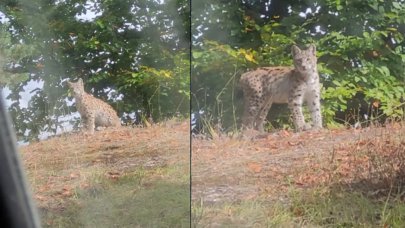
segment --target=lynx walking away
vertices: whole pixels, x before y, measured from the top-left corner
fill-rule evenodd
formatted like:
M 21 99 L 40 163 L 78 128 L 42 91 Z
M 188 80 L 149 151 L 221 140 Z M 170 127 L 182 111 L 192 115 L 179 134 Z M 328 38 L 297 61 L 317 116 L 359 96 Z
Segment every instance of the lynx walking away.
M 294 45 L 292 48 L 292 52 L 294 67 L 264 67 L 245 73 L 241 76 L 240 82 L 244 95 L 244 112 L 242 122 L 243 128 L 253 128 L 262 132 L 264 131 L 263 126 L 264 122 L 271 107 L 272 103 L 288 103 L 289 108 L 292 112 L 294 124 L 297 131 L 307 130 L 312 128 L 317 129 L 322 128 L 322 120 L 320 106 L 320 91 L 319 78 L 317 70 L 317 66 L 316 49 L 314 45 L 310 45 L 308 49 L 302 50 Z M 305 100 L 311 113 L 312 122 L 312 126 L 306 123 L 302 111 L 302 105 Z
M 99 126 L 104 127 L 117 127 L 121 126 L 120 120 L 115 111 L 110 105 L 100 99 L 96 98 L 89 94 L 84 91 L 84 85 L 82 79 L 79 79 L 77 83 L 68 82 L 68 86 L 73 90 L 73 94 L 76 100 L 77 109 L 81 116 L 82 122 L 86 130 L 90 133 L 94 133 L 94 129 Z

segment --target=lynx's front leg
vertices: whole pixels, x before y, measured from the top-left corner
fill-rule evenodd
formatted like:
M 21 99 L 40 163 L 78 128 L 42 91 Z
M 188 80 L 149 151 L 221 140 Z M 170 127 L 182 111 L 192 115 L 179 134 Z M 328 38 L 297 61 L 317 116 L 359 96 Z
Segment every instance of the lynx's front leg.
M 298 87 L 299 88 L 295 87 L 293 91 L 290 92 L 290 96 L 288 102 L 289 109 L 291 110 L 293 116 L 293 120 L 295 127 L 296 131 L 301 131 L 310 129 L 308 128 L 310 127 L 306 125 L 302 109 L 303 99 L 303 94 L 302 89 Z
M 320 100 L 320 96 L 319 85 L 318 88 L 314 89 L 308 94 L 307 99 L 307 104 L 311 113 L 311 117 L 313 124 L 313 129 L 321 129 L 322 127 L 322 120 L 321 111 Z
M 88 133 L 93 134 L 94 134 L 95 126 L 95 116 L 93 115 L 88 115 L 90 116 L 83 118 L 82 116 L 84 127 L 84 128 Z

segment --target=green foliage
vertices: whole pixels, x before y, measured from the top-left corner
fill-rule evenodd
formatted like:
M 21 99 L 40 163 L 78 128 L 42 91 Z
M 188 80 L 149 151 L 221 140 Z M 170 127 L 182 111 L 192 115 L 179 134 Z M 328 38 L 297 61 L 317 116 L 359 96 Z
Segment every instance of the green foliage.
M 234 92 L 238 82 L 236 76 L 241 72 L 237 70 L 242 66 L 258 63 L 255 59 L 256 52 L 249 49 L 234 49 L 227 45 L 222 45 L 215 42 L 208 41 L 203 44 L 201 49 L 192 52 L 192 60 L 193 64 L 192 73 L 192 88 L 193 92 L 192 105 L 192 111 L 203 110 L 214 115 L 213 122 L 222 120 L 226 122 L 225 126 L 229 125 L 233 122 L 234 118 L 222 118 L 224 113 L 235 113 L 235 107 L 231 106 L 228 102 L 236 99 Z
M 18 136 L 22 139 L 36 138 L 41 131 L 55 133 L 62 123 L 60 117 L 72 111 L 66 99 L 67 91 L 64 81 L 82 78 L 85 82 L 87 91 L 91 91 L 94 95 L 112 103 L 120 114 L 140 111 L 158 121 L 176 114 L 187 116 L 189 112 L 189 47 L 190 40 L 189 25 L 189 2 L 184 0 L 169 0 L 159 4 L 159 1 L 97 0 L 90 4 L 85 1 L 71 0 L 63 1 L 21 0 L 0 2 L 0 12 L 4 13 L 8 21 L 1 25 L 0 52 L 2 69 L 5 69 L 0 78 L 2 85 L 7 85 L 12 91 L 8 98 L 12 103 L 10 110 Z M 20 105 L 21 93 L 26 90 L 33 96 L 27 108 Z M 34 90 L 31 88 L 32 82 L 43 83 L 43 87 Z M 116 100 L 121 94 L 122 100 Z M 116 92 L 108 94 L 112 89 Z
M 193 32 L 197 32 L 193 44 L 192 98 L 196 99 L 192 103 L 192 112 L 204 110 L 206 115 L 212 115 L 215 122 L 223 124 L 225 128 L 235 126 L 240 121 L 234 116 L 241 117 L 242 101 L 241 96 L 233 96 L 241 93 L 237 86 L 238 79 L 242 72 L 260 66 L 292 65 L 290 50 L 291 44 L 306 45 L 313 42 L 317 45 L 318 68 L 323 86 L 322 94 L 323 114 L 326 124 L 333 124 L 337 112 L 351 112 L 355 107 L 350 102 L 358 94 L 362 95 L 362 103 L 367 106 L 362 108 L 367 110 L 369 103 L 377 100 L 380 109 L 388 118 L 404 118 L 405 54 L 405 3 L 395 1 L 346 1 L 324 0 L 315 2 L 289 1 L 275 1 L 265 4 L 255 1 L 234 1 L 230 4 L 217 2 L 213 8 L 208 1 L 199 7 L 203 9 L 197 9 L 197 13 L 192 25 Z M 221 23 L 223 17 L 230 18 L 229 23 Z M 215 37 L 214 33 L 227 34 L 226 37 Z M 219 103 L 217 97 L 221 97 Z

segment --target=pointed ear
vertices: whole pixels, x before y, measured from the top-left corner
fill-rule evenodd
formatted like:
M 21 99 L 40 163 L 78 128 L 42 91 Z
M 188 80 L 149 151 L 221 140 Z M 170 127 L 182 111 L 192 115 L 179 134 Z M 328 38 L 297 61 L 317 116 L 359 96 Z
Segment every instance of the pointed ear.
M 292 54 L 293 56 L 298 54 L 301 53 L 301 50 L 298 46 L 294 45 L 293 45 L 291 50 L 292 52 Z
M 309 48 L 307 49 L 313 54 L 317 53 L 316 52 L 316 46 L 314 44 L 310 44 Z

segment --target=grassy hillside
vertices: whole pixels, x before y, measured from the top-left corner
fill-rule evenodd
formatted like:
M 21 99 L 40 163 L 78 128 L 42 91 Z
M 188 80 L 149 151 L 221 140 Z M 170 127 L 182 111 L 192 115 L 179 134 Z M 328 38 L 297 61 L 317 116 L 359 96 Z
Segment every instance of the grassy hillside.
M 175 227 L 189 227 L 190 222 L 189 159 L 189 122 L 172 120 L 163 124 L 145 128 L 121 127 L 123 128 L 99 131 L 92 135 L 74 133 L 35 143 L 20 148 L 30 184 L 34 194 L 34 198 L 39 209 L 44 227 Z
M 361 129 L 339 129 L 297 133 L 286 131 L 280 131 L 258 135 L 253 138 L 242 139 L 220 136 L 213 140 L 193 139 L 192 152 L 192 227 L 405 227 L 405 123 L 390 123 L 383 127 L 372 127 Z

